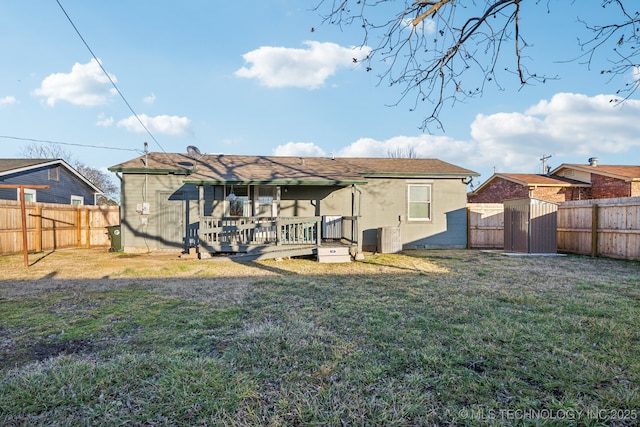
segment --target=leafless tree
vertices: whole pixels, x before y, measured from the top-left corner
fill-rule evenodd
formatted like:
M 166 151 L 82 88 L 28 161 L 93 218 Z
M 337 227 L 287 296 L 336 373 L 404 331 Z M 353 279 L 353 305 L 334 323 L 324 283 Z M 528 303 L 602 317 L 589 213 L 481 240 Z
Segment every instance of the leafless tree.
M 421 101 L 431 104 L 421 127 L 426 130 L 432 125 L 443 127 L 439 117 L 443 104 L 462 101 L 482 95 L 486 84 L 492 83 L 501 88 L 498 78 L 504 73 L 515 76 L 520 85 L 558 78 L 530 70 L 523 61 L 525 51 L 528 45 L 520 25 L 523 1 L 546 9 L 551 13 L 554 0 L 422 0 L 408 1 L 386 0 L 319 0 L 315 8 L 322 16 L 323 22 L 341 26 L 360 26 L 363 32 L 363 45 L 373 44 L 366 69 L 371 72 L 376 64 L 382 64 L 380 71 L 376 70 L 381 82 L 400 87 L 400 102 L 409 96 L 415 96 L 413 110 Z M 595 24 L 583 21 L 588 37 L 578 42 L 576 60 L 591 66 L 597 50 L 612 53 L 613 57 L 609 59 L 610 68 L 596 71 L 614 76 L 625 75 L 632 71 L 636 77 L 618 91 L 618 101 L 626 99 L 637 90 L 640 84 L 638 56 L 640 52 L 640 16 L 638 11 L 640 4 L 637 0 L 600 0 L 602 8 L 615 10 L 618 20 L 605 24 Z M 505 67 L 505 52 L 510 56 Z M 385 16 L 380 22 L 376 20 L 378 16 Z M 586 0 L 577 0 L 577 5 Z
M 109 174 L 98 169 L 86 165 L 75 159 L 71 153 L 60 146 L 56 144 L 49 144 L 45 145 L 33 143 L 25 146 L 21 151 L 22 157 L 33 159 L 62 159 L 103 192 L 103 194 L 98 196 L 96 200 L 99 205 L 117 205 L 117 201 L 119 193 L 119 188 L 114 182 L 112 178 Z
M 387 158 L 417 158 L 417 154 L 414 146 L 408 146 L 406 147 L 398 147 L 394 149 L 387 149 Z
M 66 150 L 59 145 L 55 144 L 46 144 L 48 145 L 33 143 L 27 145 L 22 148 L 21 153 L 23 157 L 31 159 L 61 159 L 70 164 L 74 164 L 73 156 L 70 151 Z

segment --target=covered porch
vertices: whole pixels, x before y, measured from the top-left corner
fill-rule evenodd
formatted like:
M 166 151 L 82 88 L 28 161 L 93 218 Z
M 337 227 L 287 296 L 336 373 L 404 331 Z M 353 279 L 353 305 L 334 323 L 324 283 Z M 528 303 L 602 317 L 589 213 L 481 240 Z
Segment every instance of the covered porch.
M 323 247 L 340 248 L 330 251 L 354 257 L 363 252 L 358 225 L 359 191 L 353 182 L 336 182 L 318 181 L 306 182 L 277 180 L 269 182 L 257 181 L 191 182 L 198 187 L 199 218 L 194 235 L 200 258 L 220 254 L 245 254 L 257 259 L 312 255 L 320 255 Z

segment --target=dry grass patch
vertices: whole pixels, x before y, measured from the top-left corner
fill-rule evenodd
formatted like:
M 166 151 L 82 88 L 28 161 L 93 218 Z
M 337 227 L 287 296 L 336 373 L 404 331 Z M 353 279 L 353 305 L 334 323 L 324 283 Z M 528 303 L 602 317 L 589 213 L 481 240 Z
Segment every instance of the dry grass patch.
M 0 423 L 10 425 L 159 425 L 515 425 L 637 425 L 640 405 L 640 362 L 636 354 L 640 343 L 640 263 L 570 256 L 557 258 L 509 257 L 472 251 L 414 251 L 399 255 L 378 255 L 350 264 L 322 264 L 309 260 L 264 261 L 245 264 L 191 260 L 155 255 L 126 256 L 97 251 L 70 251 L 31 256 L 38 261 L 25 270 L 20 256 L 0 258 L 0 266 L 6 274 L 0 284 Z M 513 418 L 526 413 L 532 418 Z

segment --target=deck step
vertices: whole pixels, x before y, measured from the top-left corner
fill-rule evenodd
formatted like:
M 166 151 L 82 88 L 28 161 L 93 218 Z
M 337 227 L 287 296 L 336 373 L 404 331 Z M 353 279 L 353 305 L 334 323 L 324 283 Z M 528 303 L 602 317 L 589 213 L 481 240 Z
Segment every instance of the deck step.
M 316 246 L 310 245 L 304 246 L 284 246 L 276 247 L 270 246 L 259 248 L 255 248 L 246 252 L 224 252 L 212 253 L 205 251 L 199 253 L 199 259 L 227 260 L 239 262 L 249 262 L 258 260 L 273 259 L 300 256 L 314 255 L 316 250 Z
M 318 262 L 323 263 L 342 263 L 351 262 L 351 256 L 348 247 L 339 247 L 317 247 L 317 254 Z

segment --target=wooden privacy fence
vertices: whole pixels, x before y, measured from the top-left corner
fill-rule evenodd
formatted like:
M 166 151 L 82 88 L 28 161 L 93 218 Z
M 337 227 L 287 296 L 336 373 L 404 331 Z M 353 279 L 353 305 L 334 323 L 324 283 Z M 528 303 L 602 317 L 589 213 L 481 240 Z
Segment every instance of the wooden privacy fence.
M 640 260 L 640 197 L 633 197 L 629 198 L 603 199 L 565 202 L 560 205 L 558 211 L 558 250 L 563 252 L 615 258 Z
M 581 254 L 614 258 L 640 260 L 640 197 L 601 199 L 565 202 L 558 205 L 557 220 L 557 248 L 559 252 Z M 468 204 L 468 248 L 491 248 L 500 249 L 504 248 L 504 211 L 503 204 Z
M 504 248 L 504 205 L 501 203 L 471 203 L 467 205 L 468 247 L 473 248 Z
M 28 251 L 35 252 L 65 248 L 77 248 L 110 247 L 110 241 L 106 227 L 120 224 L 119 206 L 78 206 L 44 203 L 26 203 Z M 0 255 L 18 253 L 22 251 L 22 232 L 20 202 L 16 201 L 0 200 Z

